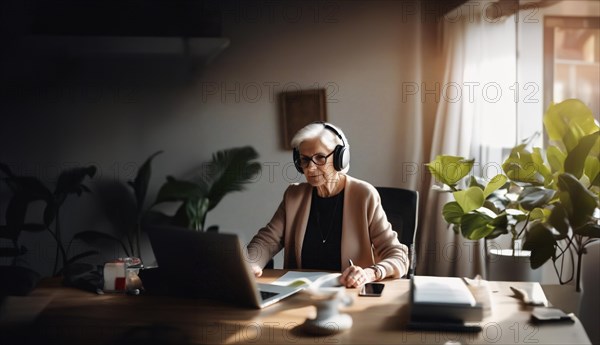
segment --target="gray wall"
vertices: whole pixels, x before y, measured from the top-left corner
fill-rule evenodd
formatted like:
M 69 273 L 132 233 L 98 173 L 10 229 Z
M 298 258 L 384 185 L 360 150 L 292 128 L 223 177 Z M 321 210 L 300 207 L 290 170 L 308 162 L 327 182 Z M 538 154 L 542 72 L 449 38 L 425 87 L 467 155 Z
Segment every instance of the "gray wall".
M 230 194 L 208 215 L 207 224 L 218 224 L 222 231 L 237 232 L 244 242 L 269 221 L 288 183 L 302 181 L 291 165 L 291 152 L 282 148 L 279 105 L 276 97 L 279 92 L 299 88 L 326 87 L 328 92 L 327 119 L 343 129 L 349 140 L 352 154 L 350 174 L 379 185 L 415 188 L 420 175 L 406 174 L 407 166 L 419 161 L 420 145 L 418 117 L 413 116 L 418 109 L 402 99 L 402 82 L 419 82 L 419 70 L 420 20 L 401 3 L 385 1 L 373 6 L 372 2 L 309 2 L 272 4 L 267 8 L 242 1 L 224 8 L 223 32 L 232 42 L 215 60 L 203 67 L 182 59 L 118 59 L 114 58 L 50 59 L 7 52 L 2 55 L 2 91 L 0 137 L 0 161 L 7 162 L 18 172 L 36 175 L 51 184 L 60 170 L 75 165 L 96 164 L 100 176 L 128 180 L 147 156 L 160 149 L 165 153 L 156 158 L 148 201 L 152 200 L 167 175 L 184 177 L 219 149 L 252 144 L 260 154 L 263 172 L 244 192 Z M 72 198 L 65 207 L 65 238 L 78 231 L 104 227 L 86 212 L 91 197 Z M 49 274 L 53 253 L 50 237 L 45 234 L 23 234 L 23 243 L 31 249 L 24 259 L 45 274 Z M 38 239 L 47 237 L 47 245 L 38 246 Z

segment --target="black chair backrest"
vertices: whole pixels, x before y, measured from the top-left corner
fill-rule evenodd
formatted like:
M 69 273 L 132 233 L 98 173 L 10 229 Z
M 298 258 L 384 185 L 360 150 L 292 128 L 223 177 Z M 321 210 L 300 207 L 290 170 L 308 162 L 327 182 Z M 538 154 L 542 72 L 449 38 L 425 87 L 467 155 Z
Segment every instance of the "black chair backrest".
M 393 229 L 398 233 L 399 240 L 409 248 L 409 254 L 410 264 L 407 278 L 410 278 L 414 274 L 416 266 L 416 256 L 415 245 L 416 231 L 418 223 L 418 192 L 401 188 L 383 187 L 375 187 L 380 195 L 383 208 L 389 221 L 392 225 Z

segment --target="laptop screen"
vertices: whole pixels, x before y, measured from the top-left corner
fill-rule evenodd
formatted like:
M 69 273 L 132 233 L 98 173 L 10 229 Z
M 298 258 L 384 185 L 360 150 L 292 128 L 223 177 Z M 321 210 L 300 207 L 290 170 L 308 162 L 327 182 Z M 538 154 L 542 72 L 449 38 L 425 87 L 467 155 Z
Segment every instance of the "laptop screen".
M 169 285 L 169 290 L 181 296 L 214 299 L 231 302 L 241 305 L 256 306 L 259 298 L 255 279 L 244 257 L 244 253 L 237 235 L 233 234 L 206 232 L 200 232 L 189 229 L 170 226 L 150 226 L 145 228 L 149 236 L 154 253 L 157 260 L 161 277 L 161 284 Z

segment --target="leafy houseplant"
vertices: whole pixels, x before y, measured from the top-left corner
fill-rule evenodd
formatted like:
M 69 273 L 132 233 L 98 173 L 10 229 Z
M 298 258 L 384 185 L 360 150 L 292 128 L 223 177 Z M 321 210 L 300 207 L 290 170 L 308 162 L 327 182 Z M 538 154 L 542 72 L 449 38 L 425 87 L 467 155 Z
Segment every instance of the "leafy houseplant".
M 251 181 L 261 170 L 260 163 L 253 161 L 258 157 L 258 153 L 250 146 L 226 149 L 213 154 L 211 161 L 203 164 L 199 172 L 191 181 L 179 180 L 169 176 L 160 189 L 155 204 L 156 205 L 166 202 L 181 202 L 174 216 L 170 217 L 172 223 L 199 231 L 204 231 L 206 216 L 209 211 L 216 207 L 226 194 L 235 191 L 240 191 L 244 189 L 244 185 Z
M 162 153 L 162 151 L 157 151 L 148 157 L 138 170 L 134 179 L 125 184 L 120 181 L 109 180 L 97 181 L 94 193 L 98 201 L 103 214 L 111 224 L 113 228 L 120 232 L 122 236 L 118 238 L 107 233 L 93 230 L 79 232 L 73 237 L 89 243 L 93 243 L 103 239 L 113 241 L 120 244 L 123 249 L 126 256 L 133 256 L 141 259 L 141 252 L 140 243 L 141 239 L 142 223 L 147 211 L 143 208 L 152 171 L 152 162 L 155 157 Z
M 537 269 L 551 258 L 561 284 L 569 283 L 576 275 L 576 291 L 580 291 L 582 255 L 586 253 L 586 246 L 600 238 L 600 228 L 597 214 L 599 207 L 598 194 L 600 190 L 600 141 L 599 128 L 589 108 L 577 99 L 570 99 L 550 106 L 544 115 L 544 126 L 550 142 L 545 152 L 545 160 L 541 148 L 528 149 L 529 140 L 513 148 L 509 156 L 502 165 L 503 172 L 494 177 L 484 187 L 476 177 L 471 177 L 467 183 L 465 179 L 473 167 L 473 160 L 467 160 L 462 157 L 439 156 L 427 165 L 432 175 L 452 193 L 455 200 L 445 204 L 442 212 L 445 219 L 455 231 L 470 239 L 492 239 L 504 234 L 510 234 L 513 243 L 518 239 L 524 239 L 523 249 L 531 251 L 531 269 Z M 573 256 L 571 275 L 564 278 L 563 267 L 568 264 L 566 257 Z
M 45 186 L 43 182 L 34 176 L 21 176 L 14 174 L 7 164 L 0 164 L 0 169 L 5 175 L 4 181 L 8 186 L 12 194 L 7 206 L 6 215 L 6 224 L 0 227 L 1 237 L 12 239 L 14 247 L 13 252 L 17 255 L 24 253 L 24 248 L 18 244 L 19 235 L 23 231 L 37 232 L 48 231 L 57 244 L 53 271 L 53 275 L 58 275 L 70 264 L 82 258 L 97 254 L 97 251 L 92 250 L 84 252 L 69 258 L 68 253 L 69 249 L 64 246 L 61 222 L 61 209 L 68 197 L 73 194 L 80 196 L 85 192 L 91 192 L 83 182 L 87 177 L 92 178 L 96 172 L 96 167 L 92 166 L 69 169 L 62 172 L 58 177 L 54 191 Z M 27 213 L 31 203 L 41 201 L 45 204 L 42 222 L 28 223 Z M 59 271 L 59 262 L 63 264 Z

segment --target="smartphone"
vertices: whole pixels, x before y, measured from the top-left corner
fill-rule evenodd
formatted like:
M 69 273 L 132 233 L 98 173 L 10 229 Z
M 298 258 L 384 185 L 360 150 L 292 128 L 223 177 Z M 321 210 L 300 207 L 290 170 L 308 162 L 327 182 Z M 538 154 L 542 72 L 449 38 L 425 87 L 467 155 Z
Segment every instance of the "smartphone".
M 383 283 L 365 283 L 361 288 L 359 292 L 359 296 L 372 297 L 380 297 L 385 286 Z

